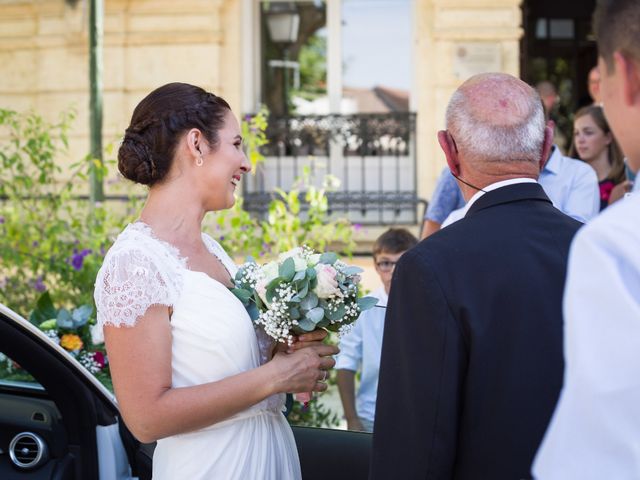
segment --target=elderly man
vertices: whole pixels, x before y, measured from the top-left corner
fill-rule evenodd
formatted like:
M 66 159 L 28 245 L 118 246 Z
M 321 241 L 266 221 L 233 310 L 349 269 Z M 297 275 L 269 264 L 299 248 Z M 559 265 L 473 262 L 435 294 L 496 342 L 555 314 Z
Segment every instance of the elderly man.
M 540 480 L 567 479 L 606 479 L 627 480 L 640 478 L 640 203 L 639 182 L 635 182 L 634 193 L 609 208 L 577 235 L 571 249 L 564 302 L 566 371 L 564 388 L 555 414 L 537 458 L 534 470 Z M 598 2 L 594 22 L 599 51 L 600 91 L 607 119 L 627 158 L 628 166 L 636 173 L 640 168 L 640 137 L 637 130 L 640 120 L 640 2 L 636 0 L 609 0 Z
M 545 127 L 543 111 L 539 96 L 529 85 L 507 74 L 484 74 L 470 78 L 454 94 L 446 111 L 446 129 L 437 135 L 452 173 L 457 177 L 467 204 L 465 218 L 434 234 L 403 255 L 396 267 L 385 324 L 370 479 L 528 479 L 531 463 L 553 412 L 561 386 L 563 366 L 561 305 L 569 243 L 581 224 L 555 208 L 536 180 L 551 147 L 552 129 Z

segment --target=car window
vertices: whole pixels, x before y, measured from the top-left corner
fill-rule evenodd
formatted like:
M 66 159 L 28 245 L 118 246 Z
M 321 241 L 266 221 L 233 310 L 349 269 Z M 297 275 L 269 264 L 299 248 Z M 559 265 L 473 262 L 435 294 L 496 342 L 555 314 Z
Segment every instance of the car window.
M 18 363 L 2 352 L 0 352 L 0 384 L 13 384 L 18 383 L 36 386 L 40 386 L 40 384 Z

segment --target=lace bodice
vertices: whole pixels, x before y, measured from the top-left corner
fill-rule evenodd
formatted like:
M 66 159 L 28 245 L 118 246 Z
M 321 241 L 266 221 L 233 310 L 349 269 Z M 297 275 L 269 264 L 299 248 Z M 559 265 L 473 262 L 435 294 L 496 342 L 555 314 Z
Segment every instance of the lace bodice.
M 108 252 L 96 279 L 94 296 L 97 310 L 97 325 L 133 326 L 138 318 L 142 316 L 151 305 L 160 305 L 173 306 L 181 294 L 184 282 L 184 274 L 187 269 L 187 258 L 181 257 L 178 249 L 154 236 L 149 226 L 140 221 L 127 226 Z M 232 260 L 217 242 L 208 235 L 203 233 L 203 240 L 209 251 L 220 260 L 233 277 L 238 269 Z

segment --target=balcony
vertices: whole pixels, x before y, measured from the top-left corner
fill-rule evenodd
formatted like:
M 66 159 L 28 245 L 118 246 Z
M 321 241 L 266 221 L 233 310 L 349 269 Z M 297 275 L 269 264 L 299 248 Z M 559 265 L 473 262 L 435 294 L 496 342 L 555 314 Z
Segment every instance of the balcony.
M 258 166 L 256 173 L 244 182 L 244 205 L 247 210 L 259 215 L 265 215 L 269 201 L 277 188 L 288 190 L 295 187 L 295 182 L 308 167 L 315 184 L 320 185 L 327 174 L 339 179 L 339 186 L 328 194 L 330 214 L 346 217 L 352 222 L 369 225 L 417 224 L 426 203 L 417 197 L 415 132 L 416 114 L 407 112 L 390 112 L 381 114 L 317 115 L 286 117 L 271 117 L 266 134 L 269 142 L 262 150 L 266 160 Z

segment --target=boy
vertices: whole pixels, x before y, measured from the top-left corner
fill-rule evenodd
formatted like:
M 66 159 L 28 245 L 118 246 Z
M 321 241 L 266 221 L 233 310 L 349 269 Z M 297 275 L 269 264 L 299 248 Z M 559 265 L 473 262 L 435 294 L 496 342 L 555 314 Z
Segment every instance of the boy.
M 362 313 L 351 331 L 340 340 L 340 349 L 335 368 L 337 372 L 337 381 L 348 429 L 372 432 L 375 413 L 375 409 L 384 322 L 387 302 L 392 276 L 396 263 L 405 252 L 417 244 L 417 238 L 407 230 L 390 228 L 375 241 L 373 248 L 373 257 L 375 268 L 382 282 L 382 286 L 369 295 L 379 299 L 377 306 Z M 361 382 L 357 395 L 355 395 L 355 374 L 361 369 Z

